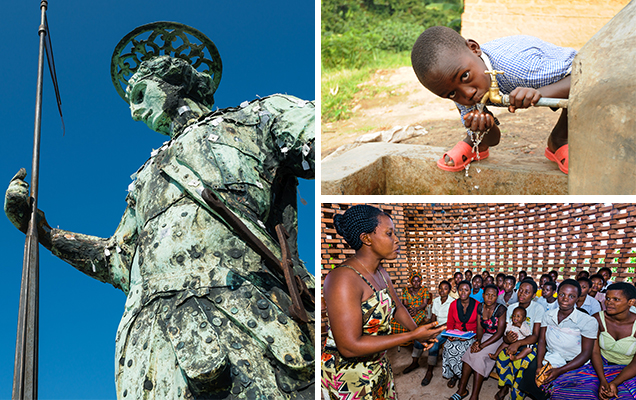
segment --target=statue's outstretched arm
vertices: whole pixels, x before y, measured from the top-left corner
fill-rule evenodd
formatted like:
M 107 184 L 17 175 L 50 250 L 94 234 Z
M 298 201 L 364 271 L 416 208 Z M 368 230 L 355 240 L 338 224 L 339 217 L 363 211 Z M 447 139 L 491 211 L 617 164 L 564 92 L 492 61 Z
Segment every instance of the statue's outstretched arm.
M 110 238 L 105 238 L 75 233 L 50 227 L 46 220 L 43 212 L 39 210 L 37 221 L 39 242 L 56 256 L 70 264 L 80 271 L 103 282 L 108 283 L 127 292 L 130 260 L 134 251 L 135 232 L 133 223 L 128 209 L 116 233 Z M 4 206 L 6 215 L 15 226 L 24 233 L 27 231 L 30 213 L 29 186 L 24 180 L 26 176 L 26 171 L 23 167 L 12 179 L 6 192 Z

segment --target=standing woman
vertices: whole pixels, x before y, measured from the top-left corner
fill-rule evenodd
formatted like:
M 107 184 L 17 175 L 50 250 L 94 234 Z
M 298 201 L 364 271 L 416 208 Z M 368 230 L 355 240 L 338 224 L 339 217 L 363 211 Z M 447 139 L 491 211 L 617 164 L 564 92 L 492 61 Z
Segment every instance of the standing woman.
M 381 260 L 398 258 L 399 242 L 395 234 L 393 223 L 389 215 L 374 207 L 363 205 L 350 207 L 343 215 L 335 215 L 334 220 L 336 230 L 356 252 L 354 256 L 346 260 L 328 274 L 324 281 L 323 292 L 329 323 L 328 337 L 323 350 L 321 369 L 321 381 L 325 398 L 340 399 L 355 395 L 362 399 L 396 399 L 391 366 L 386 355 L 386 350 L 408 341 L 415 340 L 426 342 L 436 337 L 444 327 L 434 329 L 435 323 L 417 327 L 406 309 L 399 301 L 388 274 L 380 265 Z M 393 315 L 409 332 L 391 335 L 391 319 Z
M 447 329 L 451 330 L 455 329 L 466 332 L 476 332 L 477 328 L 477 301 L 470 297 L 471 291 L 471 284 L 467 281 L 461 281 L 458 285 L 458 290 L 459 298 L 452 303 L 450 307 L 447 323 Z M 453 388 L 462 374 L 462 357 L 475 341 L 474 337 L 470 339 L 460 339 L 449 337 L 444 347 L 442 357 L 442 376 L 450 381 L 446 384 L 449 388 Z

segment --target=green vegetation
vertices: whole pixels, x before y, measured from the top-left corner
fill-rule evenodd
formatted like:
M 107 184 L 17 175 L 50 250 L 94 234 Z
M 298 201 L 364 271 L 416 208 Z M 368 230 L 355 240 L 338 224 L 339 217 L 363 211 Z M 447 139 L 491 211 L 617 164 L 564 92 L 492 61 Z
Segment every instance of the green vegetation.
M 414 42 L 422 31 L 431 26 L 440 25 L 448 26 L 459 31 L 461 24 L 460 16 L 463 10 L 463 0 L 322 0 L 321 9 L 321 28 L 322 108 L 324 121 L 332 121 L 349 118 L 350 105 L 362 82 L 368 80 L 374 70 L 380 68 L 392 68 L 410 64 L 410 51 Z
M 322 117 L 324 121 L 333 121 L 346 119 L 350 116 L 351 110 L 351 104 L 356 94 L 359 94 L 359 98 L 371 97 L 377 95 L 381 92 L 380 88 L 375 88 L 373 92 L 365 93 L 360 93 L 363 89 L 361 85 L 364 82 L 369 80 L 373 73 L 378 68 L 395 68 L 410 64 L 410 52 L 403 51 L 399 53 L 387 53 L 385 57 L 364 68 L 352 69 L 334 69 L 327 71 L 323 70 L 321 80 Z M 390 91 L 394 88 L 388 87 L 383 90 Z

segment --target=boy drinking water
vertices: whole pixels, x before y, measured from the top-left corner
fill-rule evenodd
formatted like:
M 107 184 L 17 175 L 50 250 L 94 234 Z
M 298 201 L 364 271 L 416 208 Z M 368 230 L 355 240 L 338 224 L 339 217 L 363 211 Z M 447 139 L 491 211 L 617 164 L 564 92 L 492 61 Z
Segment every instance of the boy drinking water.
M 440 26 L 428 28 L 421 34 L 414 45 L 411 56 L 413 68 L 420 82 L 434 94 L 454 101 L 459 111 L 462 122 L 469 131 L 466 138 L 445 154 L 437 163 L 441 169 L 449 171 L 461 171 L 474 159 L 486 159 L 489 155 L 489 148 L 498 144 L 500 139 L 499 122 L 486 107 L 481 112 L 475 107 L 488 92 L 492 79 L 485 71 L 504 71 L 503 75 L 495 76 L 502 94 L 509 94 L 510 102 L 509 111 L 513 112 L 518 108 L 527 108 L 536 104 L 541 97 L 567 98 L 569 94 L 571 66 L 576 50 L 559 47 L 530 36 L 512 36 L 494 40 L 481 45 L 471 39 L 465 39 L 452 29 Z M 568 173 L 567 118 L 567 111 L 565 108 L 547 140 L 546 157 L 557 164 L 562 172 Z M 494 105 L 489 100 L 486 105 Z

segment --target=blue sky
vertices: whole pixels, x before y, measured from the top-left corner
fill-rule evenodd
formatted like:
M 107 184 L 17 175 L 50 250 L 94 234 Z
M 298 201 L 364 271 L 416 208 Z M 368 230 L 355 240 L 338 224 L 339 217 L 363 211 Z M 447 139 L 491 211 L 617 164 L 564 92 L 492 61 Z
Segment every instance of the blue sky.
M 127 106 L 114 89 L 110 80 L 109 68 L 112 51 L 120 39 L 135 27 L 158 20 L 172 20 L 195 27 L 214 41 L 223 59 L 223 77 L 215 98 L 219 108 L 235 106 L 246 100 L 275 93 L 286 93 L 310 100 L 315 99 L 314 2 L 289 0 L 225 2 L 201 1 L 108 1 L 50 0 L 48 15 L 67 133 L 63 136 L 49 74 L 46 69 L 43 108 L 39 203 L 52 227 L 108 238 L 115 230 L 126 205 L 124 200 L 131 175 L 166 138 L 148 129 L 143 123 L 132 121 Z M 114 339 L 125 301 L 123 293 L 110 286 L 87 277 L 41 248 L 40 263 L 40 321 L 39 398 L 44 399 L 115 399 L 114 372 Z M 39 0 L 6 2 L 0 20 L 2 93 L 0 100 L 0 114 L 2 122 L 2 144 L 0 168 L 0 186 L 3 191 L 20 167 L 26 167 L 30 178 L 38 46 Z M 24 242 L 24 236 L 0 215 L 0 248 L 2 252 L 3 289 L 0 293 L 2 329 L 0 333 L 0 400 L 11 396 L 17 315 Z M 307 234 L 301 246 L 301 256 L 310 270 L 314 271 L 314 181 L 303 181 L 299 193 L 309 203 L 303 207 L 299 202 L 301 231 Z

